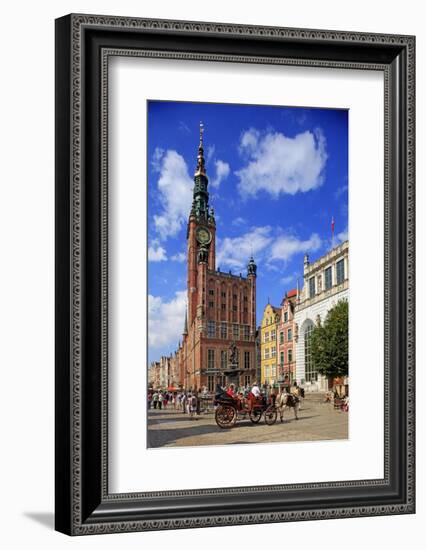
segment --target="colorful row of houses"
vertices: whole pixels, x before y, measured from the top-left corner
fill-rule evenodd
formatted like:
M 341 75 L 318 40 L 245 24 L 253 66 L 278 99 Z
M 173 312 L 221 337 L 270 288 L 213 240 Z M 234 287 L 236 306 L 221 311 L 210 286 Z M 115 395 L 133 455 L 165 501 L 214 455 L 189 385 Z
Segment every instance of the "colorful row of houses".
M 311 360 L 310 345 L 310 336 L 315 324 L 324 321 L 329 310 L 340 300 L 348 300 L 349 284 L 349 266 L 348 262 L 349 244 L 346 240 L 312 263 L 306 254 L 304 258 L 304 274 L 303 287 L 286 292 L 280 306 L 276 307 L 268 303 L 264 310 L 260 332 L 260 378 L 263 385 L 275 385 L 296 382 L 312 390 L 323 391 L 328 390 L 328 380 L 317 372 Z

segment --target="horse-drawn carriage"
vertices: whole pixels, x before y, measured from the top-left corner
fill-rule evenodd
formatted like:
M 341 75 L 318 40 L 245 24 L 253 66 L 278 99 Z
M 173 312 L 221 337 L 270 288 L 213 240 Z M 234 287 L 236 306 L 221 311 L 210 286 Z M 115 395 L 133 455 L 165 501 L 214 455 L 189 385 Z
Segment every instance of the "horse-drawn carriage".
M 218 387 L 216 391 L 215 402 L 217 406 L 215 413 L 215 419 L 218 426 L 224 429 L 233 427 L 238 420 L 245 420 L 248 416 L 252 423 L 258 424 L 263 415 L 266 425 L 273 425 L 277 419 L 277 409 L 271 404 L 269 404 L 264 396 L 257 398 L 248 399 L 243 397 L 233 397 L 225 392 L 222 388 Z

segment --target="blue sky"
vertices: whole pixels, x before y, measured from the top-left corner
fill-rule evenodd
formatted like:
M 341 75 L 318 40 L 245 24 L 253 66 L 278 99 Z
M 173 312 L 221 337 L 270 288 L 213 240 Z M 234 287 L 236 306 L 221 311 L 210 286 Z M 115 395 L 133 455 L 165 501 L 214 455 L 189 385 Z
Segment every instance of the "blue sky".
M 204 125 L 204 141 L 206 164 L 209 181 L 210 205 L 214 207 L 217 226 L 217 266 L 222 270 L 245 275 L 247 262 L 252 251 L 258 267 L 257 294 L 257 320 L 259 325 L 268 297 L 273 305 L 279 305 L 286 290 L 295 289 L 297 277 L 303 284 L 303 256 L 307 252 L 313 260 L 325 253 L 331 246 L 331 218 L 335 219 L 335 244 L 347 238 L 348 216 L 348 112 L 344 110 L 264 106 L 148 101 L 148 226 L 149 362 L 175 350 L 182 331 L 186 301 L 186 225 L 192 199 L 193 174 L 196 164 L 200 120 Z

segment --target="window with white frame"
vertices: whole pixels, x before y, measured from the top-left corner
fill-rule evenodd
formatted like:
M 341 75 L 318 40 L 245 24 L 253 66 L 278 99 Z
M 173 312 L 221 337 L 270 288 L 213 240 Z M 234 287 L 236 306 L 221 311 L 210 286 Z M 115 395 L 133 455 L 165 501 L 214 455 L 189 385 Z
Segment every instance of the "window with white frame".
M 305 380 L 310 382 L 317 381 L 318 377 L 318 373 L 313 364 L 311 356 L 311 337 L 314 326 L 312 322 L 306 329 L 304 334 L 304 338 L 305 370 Z

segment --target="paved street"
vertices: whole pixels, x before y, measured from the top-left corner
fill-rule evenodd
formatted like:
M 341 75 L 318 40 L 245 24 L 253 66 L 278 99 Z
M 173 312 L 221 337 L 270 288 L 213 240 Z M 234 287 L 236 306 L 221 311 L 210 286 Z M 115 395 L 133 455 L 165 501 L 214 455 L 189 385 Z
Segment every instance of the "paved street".
M 259 424 L 253 425 L 249 419 L 240 421 L 231 429 L 221 429 L 216 425 L 213 413 L 202 414 L 198 417 L 191 419 L 185 414 L 170 409 L 161 411 L 151 409 L 148 414 L 148 447 L 179 446 L 219 445 L 237 443 L 255 443 L 344 439 L 348 438 L 348 413 L 334 410 L 332 405 L 323 403 L 321 395 L 308 395 L 299 414 L 299 420 L 296 421 L 292 410 L 287 410 L 285 414 L 284 423 L 280 423 L 279 416 L 276 424 L 272 426 L 267 426 L 262 418 Z

